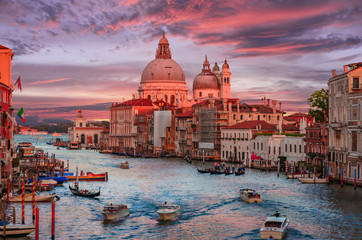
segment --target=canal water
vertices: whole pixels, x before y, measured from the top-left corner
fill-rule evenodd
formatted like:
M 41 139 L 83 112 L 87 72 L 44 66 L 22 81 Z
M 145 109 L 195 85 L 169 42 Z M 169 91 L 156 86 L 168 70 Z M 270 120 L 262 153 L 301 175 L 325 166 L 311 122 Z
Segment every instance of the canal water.
M 76 165 L 81 170 L 97 173 L 108 172 L 109 182 L 80 182 L 80 187 L 95 190 L 101 187 L 101 195 L 95 199 L 90 199 L 74 196 L 70 193 L 67 182 L 53 190 L 61 197 L 56 203 L 56 239 L 260 239 L 259 230 L 264 220 L 276 210 L 290 218 L 290 225 L 286 239 L 361 239 L 362 233 L 362 188 L 354 191 L 353 187 L 345 185 L 343 189 L 338 184 L 324 185 L 310 185 L 302 184 L 296 180 L 287 180 L 283 174 L 278 178 L 275 173 L 267 173 L 247 168 L 244 176 L 202 174 L 197 172 L 197 168 L 211 167 L 213 163 L 194 162 L 190 164 L 180 159 L 165 158 L 155 159 L 131 158 L 107 154 L 101 154 L 92 150 L 67 150 L 62 148 L 58 150 L 53 146 L 45 144 L 47 140 L 53 138 L 49 135 L 42 139 L 35 137 L 15 135 L 14 142 L 30 141 L 50 154 L 54 153 L 57 159 L 70 160 L 70 170 L 75 172 Z M 131 213 L 129 217 L 117 222 L 104 222 L 99 210 L 108 203 L 129 205 Z M 164 201 L 182 206 L 182 212 L 179 218 L 175 221 L 165 223 L 157 221 L 157 209 Z M 39 207 L 40 211 L 40 239 L 51 239 L 51 203 L 40 203 Z M 249 204 L 240 200 L 237 190 L 242 187 L 255 189 L 263 196 L 263 203 Z M 130 169 L 119 169 L 118 164 L 126 159 L 130 164 Z M 26 206 L 26 223 L 31 221 L 31 203 Z M 17 205 L 17 222 L 21 221 L 21 206 Z M 34 235 L 22 239 L 35 239 Z

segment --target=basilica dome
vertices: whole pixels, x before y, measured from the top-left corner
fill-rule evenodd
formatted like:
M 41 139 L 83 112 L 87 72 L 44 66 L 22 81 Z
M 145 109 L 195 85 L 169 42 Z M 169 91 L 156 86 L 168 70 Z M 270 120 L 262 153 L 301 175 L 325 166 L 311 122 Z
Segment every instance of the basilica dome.
M 166 82 L 173 81 L 177 82 L 181 82 L 185 83 L 185 76 L 183 71 L 179 64 L 172 59 L 164 58 L 156 58 L 147 65 L 143 72 L 141 79 L 141 83 L 150 82 L 159 82 L 157 81 Z

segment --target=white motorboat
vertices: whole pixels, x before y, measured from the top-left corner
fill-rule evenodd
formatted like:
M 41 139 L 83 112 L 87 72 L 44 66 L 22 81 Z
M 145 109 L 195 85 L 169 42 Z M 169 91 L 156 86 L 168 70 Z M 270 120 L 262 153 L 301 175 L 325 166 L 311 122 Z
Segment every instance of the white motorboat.
M 34 225 L 22 224 L 6 224 L 6 236 L 18 237 L 25 236 L 35 231 L 35 227 Z M 0 236 L 4 236 L 3 230 L 3 226 L 1 223 L 0 230 Z
M 160 209 L 156 211 L 159 215 L 159 220 L 167 221 L 168 220 L 172 220 L 181 214 L 180 212 L 180 208 L 181 209 L 179 205 L 170 205 L 164 204 L 166 205 L 160 206 Z
M 125 169 L 129 169 L 129 165 L 128 161 L 124 162 L 121 162 L 119 165 L 120 168 Z
M 325 184 L 327 183 L 327 179 L 325 178 L 318 178 L 315 177 L 311 178 L 298 178 L 299 181 L 303 183 L 318 184 Z
M 114 220 L 123 218 L 129 215 L 130 215 L 130 213 L 129 209 L 126 205 L 120 204 L 122 205 L 113 205 L 111 204 L 107 206 L 104 206 L 103 210 L 101 212 L 104 217 L 105 220 Z
M 239 192 L 241 199 L 246 202 L 250 203 L 257 202 L 257 203 L 260 202 L 260 204 L 263 200 L 260 195 L 260 194 L 255 191 L 256 190 L 248 189 L 240 189 Z
M 267 218 L 260 230 L 260 239 L 282 239 L 285 235 L 290 222 L 286 215 L 280 215 L 280 213 L 276 212 L 276 213 Z

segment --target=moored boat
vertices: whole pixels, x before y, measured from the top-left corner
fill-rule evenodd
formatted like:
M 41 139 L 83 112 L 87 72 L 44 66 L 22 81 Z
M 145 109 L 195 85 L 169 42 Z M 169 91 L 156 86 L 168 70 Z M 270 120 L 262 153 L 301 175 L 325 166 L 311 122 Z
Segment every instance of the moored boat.
M 197 167 L 198 172 L 201 173 L 210 173 L 210 169 L 203 169 L 205 170 L 199 169 Z
M 22 237 L 26 236 L 31 233 L 35 231 L 35 227 L 34 225 L 24 224 L 6 224 L 6 236 L 13 237 Z M 3 225 L 1 222 L 0 231 L 0 236 L 4 236 Z
M 80 182 L 81 181 L 108 181 L 108 174 L 107 172 L 99 174 L 95 174 L 90 172 L 87 172 L 86 175 L 82 175 L 78 176 Z M 77 177 L 75 176 L 67 176 L 68 181 L 75 181 Z
M 276 213 L 268 217 L 264 223 L 260 230 L 260 238 L 263 239 L 282 239 L 285 235 L 290 222 L 286 215 L 281 215 L 280 213 L 276 212 Z
M 246 172 L 243 170 L 237 170 L 236 172 L 235 170 L 235 175 L 238 176 L 238 175 L 242 175 Z
M 50 202 L 59 198 L 55 193 L 48 195 L 39 195 L 38 191 L 37 193 L 36 191 L 35 198 L 35 202 Z M 9 198 L 10 203 L 11 202 L 22 202 L 22 197 L 23 196 L 20 195 Z M 28 194 L 25 194 L 24 199 L 25 202 L 32 202 L 32 193 Z
M 180 212 L 180 208 L 181 209 L 179 205 L 169 205 L 166 203 L 162 206 L 160 206 L 160 208 L 157 212 L 159 216 L 159 220 L 165 221 L 172 220 L 181 214 Z
M 39 183 L 40 187 L 46 187 L 50 185 L 54 186 L 53 187 L 57 185 L 57 181 L 56 181 L 52 179 L 41 179 L 43 180 L 39 180 Z
M 239 193 L 242 200 L 249 203 L 257 202 L 262 202 L 263 200 L 260 195 L 260 194 L 255 191 L 256 190 L 248 189 L 243 189 L 243 188 L 239 190 Z
M 124 162 L 121 162 L 119 165 L 120 168 L 125 169 L 129 169 L 129 165 L 128 161 Z
M 318 184 L 325 184 L 327 183 L 327 179 L 325 178 L 318 178 L 315 177 L 311 178 L 298 178 L 299 181 L 303 183 Z
M 131 214 L 127 205 L 120 204 L 122 205 L 115 205 L 111 204 L 106 206 L 104 206 L 102 211 L 101 209 L 101 214 L 103 215 L 105 220 L 114 220 L 123 218 L 129 215 Z
M 100 150 L 99 153 L 106 154 L 111 154 L 112 152 L 112 150 L 108 150 L 107 149 L 103 150 Z

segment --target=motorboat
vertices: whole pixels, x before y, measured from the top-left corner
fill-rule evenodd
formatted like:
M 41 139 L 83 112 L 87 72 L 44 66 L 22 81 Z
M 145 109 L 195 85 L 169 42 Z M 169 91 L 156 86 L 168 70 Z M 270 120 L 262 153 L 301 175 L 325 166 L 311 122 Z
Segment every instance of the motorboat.
M 290 221 L 287 217 L 286 215 L 281 215 L 281 214 L 277 212 L 267 218 L 260 230 L 260 239 L 282 239 L 285 235 Z
M 106 206 L 104 206 L 102 211 L 101 209 L 101 214 L 103 215 L 105 220 L 114 220 L 123 218 L 129 215 L 131 214 L 127 205 L 120 204 L 122 205 L 115 205 L 111 204 Z
M 56 193 L 51 194 L 47 195 L 40 195 L 37 191 L 35 194 L 35 202 L 51 202 L 54 200 L 60 199 L 59 198 Z M 20 195 L 16 195 L 18 196 L 10 197 L 9 200 L 11 202 L 22 202 L 22 196 Z M 30 194 L 25 194 L 24 199 L 25 202 L 32 202 L 32 193 L 28 193 Z
M 55 132 L 51 135 L 53 137 L 62 136 L 62 134 Z
M 303 183 L 318 184 L 325 184 L 327 183 L 327 179 L 325 178 L 319 178 L 314 177 L 310 178 L 298 178 L 299 181 Z
M 50 185 L 54 186 L 53 187 L 57 185 L 58 183 L 58 182 L 52 179 L 41 179 L 43 180 L 39 180 L 39 183 L 40 187 L 46 187 Z
M 13 237 L 22 237 L 26 236 L 31 233 L 35 231 L 35 227 L 34 225 L 24 224 L 6 224 L 6 236 Z M 4 236 L 3 225 L 4 224 L 1 224 L 0 229 L 0 236 Z
M 180 212 L 180 208 L 181 209 L 179 205 L 168 205 L 165 203 L 164 205 L 160 206 L 160 209 L 156 211 L 159 215 L 159 220 L 165 221 L 172 220 L 181 214 Z
M 243 188 L 239 190 L 239 193 L 242 200 L 249 203 L 258 202 L 256 203 L 261 203 L 263 200 L 259 193 L 258 194 L 255 190 L 249 189 L 243 189 Z
M 107 149 L 103 150 L 100 150 L 99 153 L 106 154 L 111 154 L 112 152 L 112 150 L 108 150 Z
M 121 162 L 119 165 L 120 168 L 125 169 L 129 169 L 129 165 L 128 161 L 124 162 Z

